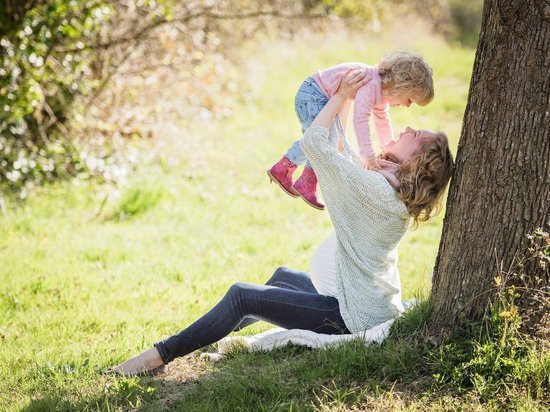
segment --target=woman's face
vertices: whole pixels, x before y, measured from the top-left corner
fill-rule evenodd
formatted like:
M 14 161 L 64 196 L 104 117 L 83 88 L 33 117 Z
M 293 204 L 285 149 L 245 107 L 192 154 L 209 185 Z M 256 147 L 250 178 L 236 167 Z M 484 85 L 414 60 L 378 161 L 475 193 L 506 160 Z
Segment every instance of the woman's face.
M 399 139 L 395 141 L 391 141 L 385 148 L 385 152 L 394 156 L 401 163 L 410 160 L 415 153 L 419 150 L 423 141 L 436 138 L 438 133 L 426 130 L 417 130 L 407 127 L 403 132 L 399 134 Z

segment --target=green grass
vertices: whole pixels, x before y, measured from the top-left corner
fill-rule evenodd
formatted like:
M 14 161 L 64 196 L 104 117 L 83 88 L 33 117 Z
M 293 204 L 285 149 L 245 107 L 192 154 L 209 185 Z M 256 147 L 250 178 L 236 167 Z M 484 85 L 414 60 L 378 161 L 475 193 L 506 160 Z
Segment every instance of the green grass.
M 251 50 L 243 46 L 240 85 L 250 89 L 228 119 L 193 124 L 156 143 L 154 160 L 143 164 L 125 185 L 116 188 L 83 182 L 56 184 L 35 192 L 19 209 L 12 206 L 0 225 L 0 410 L 222 410 L 342 410 L 354 408 L 426 410 L 485 409 L 478 397 L 452 393 L 430 396 L 430 383 L 419 372 L 426 369 L 423 345 L 414 346 L 403 331 L 382 345 L 366 349 L 356 342 L 325 351 L 289 347 L 269 353 L 236 353 L 218 365 L 202 361 L 193 355 L 175 363 L 173 374 L 159 379 L 117 379 L 99 374 L 99 370 L 122 361 L 185 326 L 216 303 L 230 285 L 237 281 L 263 283 L 279 265 L 307 270 L 313 249 L 331 232 L 329 216 L 288 197 L 268 182 L 265 171 L 300 133 L 293 109 L 293 96 L 302 79 L 315 69 L 351 59 L 375 64 L 385 51 L 405 47 L 423 53 L 434 68 L 437 97 L 429 107 L 392 110 L 395 130 L 410 126 L 445 130 L 456 147 L 467 93 L 474 51 L 449 46 L 419 30 L 416 37 L 397 40 L 388 35 L 351 35 L 335 29 L 325 36 L 305 34 L 302 42 L 262 39 L 262 47 Z M 404 300 L 416 294 L 427 295 L 441 229 L 441 216 L 407 235 L 399 251 Z M 402 326 L 404 331 L 414 330 L 422 318 L 422 304 Z M 242 332 L 248 334 L 265 330 L 269 325 L 258 324 Z M 524 397 L 517 403 L 525 409 L 537 404 Z
M 130 219 L 140 215 L 155 207 L 161 199 L 162 195 L 162 191 L 160 189 L 137 185 L 126 190 L 116 207 L 111 214 L 110 218 L 119 221 Z

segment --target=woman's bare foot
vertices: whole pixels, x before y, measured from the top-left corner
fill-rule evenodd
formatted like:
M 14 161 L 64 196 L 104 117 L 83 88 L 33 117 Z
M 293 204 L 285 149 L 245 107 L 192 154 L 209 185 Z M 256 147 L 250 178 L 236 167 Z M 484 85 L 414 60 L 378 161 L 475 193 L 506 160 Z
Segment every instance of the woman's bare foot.
M 127 377 L 139 375 L 145 375 L 155 370 L 162 372 L 161 368 L 164 364 L 157 349 L 154 347 L 128 360 L 121 364 L 112 368 L 113 372 L 114 372 Z

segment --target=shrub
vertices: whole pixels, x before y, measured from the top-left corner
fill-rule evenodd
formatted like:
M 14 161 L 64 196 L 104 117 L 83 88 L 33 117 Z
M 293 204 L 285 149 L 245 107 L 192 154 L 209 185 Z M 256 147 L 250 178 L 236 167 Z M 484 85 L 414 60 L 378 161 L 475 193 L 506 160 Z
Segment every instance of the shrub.
M 265 8 L 259 3 L 244 1 L 216 1 L 178 2 L 174 0 L 140 0 L 125 2 L 113 0 L 23 0 L 9 3 L 0 13 L 0 108 L 0 126 L 2 130 L 0 141 L 0 189 L 10 188 L 24 196 L 26 187 L 74 175 L 91 176 L 103 173 L 103 169 L 89 166 L 108 163 L 110 151 L 108 133 L 116 134 L 121 125 L 87 124 L 81 120 L 98 106 L 98 112 L 110 113 L 110 104 L 98 99 L 119 69 L 128 61 L 133 66 L 127 71 L 140 74 L 166 68 L 186 74 L 188 82 L 177 85 L 185 90 L 182 106 L 193 106 L 205 119 L 212 114 L 221 115 L 228 112 L 227 105 L 221 104 L 230 93 L 220 86 L 220 70 L 225 62 L 221 48 L 238 48 L 251 31 L 265 26 L 264 17 L 298 14 L 303 10 L 300 6 L 280 0 L 273 1 Z M 105 142 L 106 150 L 84 150 L 77 138 L 90 131 L 94 140 Z M 141 77 L 123 91 L 123 101 L 145 83 Z M 258 20 L 254 27 L 228 20 Z M 123 124 L 122 128 L 134 130 L 134 125 Z M 202 89 L 210 89 L 212 95 L 204 94 Z M 170 24 L 172 30 L 161 31 Z M 288 26 L 295 23 L 288 19 Z
M 0 187 L 22 190 L 28 183 L 41 183 L 77 173 L 85 167 L 77 149 L 70 139 L 70 131 L 63 125 L 76 96 L 89 92 L 95 85 L 84 80 L 91 70 L 93 51 L 84 49 L 84 44 L 98 37 L 104 24 L 109 20 L 111 9 L 106 2 L 89 0 L 81 2 L 60 0 L 38 1 L 27 0 L 4 10 L 0 15 L 0 23 L 2 38 L 0 42 L 0 126 L 2 133 L 0 140 Z

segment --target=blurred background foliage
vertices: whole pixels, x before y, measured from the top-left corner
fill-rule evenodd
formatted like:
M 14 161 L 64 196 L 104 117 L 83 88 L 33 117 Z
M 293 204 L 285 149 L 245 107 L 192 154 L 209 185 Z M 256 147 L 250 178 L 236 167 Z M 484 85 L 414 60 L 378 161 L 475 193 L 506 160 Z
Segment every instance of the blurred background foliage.
M 413 2 L 402 0 L 271 0 L 267 1 L 247 0 L 228 1 L 206 0 L 185 1 L 161 0 L 1 0 L 0 9 L 0 190 L 24 199 L 32 187 L 68 177 L 95 178 L 101 181 L 115 182 L 123 178 L 148 150 L 140 150 L 140 144 L 163 134 L 162 121 L 167 110 L 174 110 L 184 125 L 186 119 L 206 120 L 230 115 L 233 100 L 246 98 L 246 91 L 232 81 L 232 74 L 237 68 L 231 58 L 246 41 L 256 41 L 259 33 L 271 32 L 279 36 L 293 37 L 296 26 L 308 25 L 313 30 L 323 30 L 323 23 L 334 18 L 342 19 L 351 26 L 381 31 L 386 21 L 400 15 L 414 15 L 452 42 L 475 46 L 481 21 L 482 0 L 420 0 Z M 162 86 L 176 85 L 182 91 L 179 106 L 170 108 L 154 103 L 162 100 Z

